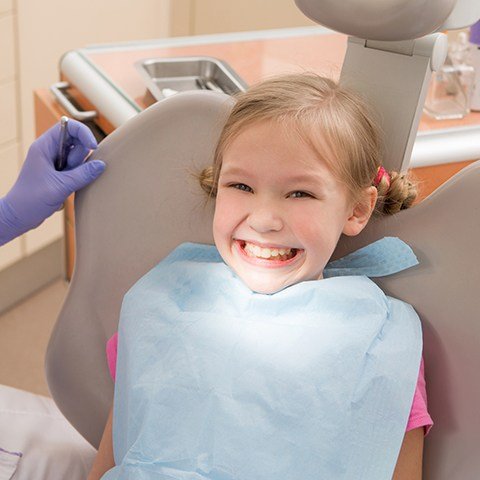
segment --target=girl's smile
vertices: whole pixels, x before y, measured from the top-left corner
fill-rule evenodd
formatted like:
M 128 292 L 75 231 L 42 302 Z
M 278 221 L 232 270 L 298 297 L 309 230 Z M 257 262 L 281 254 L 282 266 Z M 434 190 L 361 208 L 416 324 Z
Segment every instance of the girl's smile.
M 324 268 L 335 248 L 341 233 L 352 234 L 357 233 L 354 207 L 346 188 L 333 174 L 319 154 L 286 124 L 282 124 L 273 120 L 264 120 L 245 126 L 224 151 L 218 183 L 213 230 L 215 243 L 223 259 L 251 290 L 269 295 L 301 281 L 322 279 Z
M 257 265 L 266 268 L 280 268 L 291 265 L 293 263 L 299 260 L 304 250 L 295 248 L 285 247 L 281 247 L 270 245 L 261 244 L 254 242 L 239 240 L 234 240 L 238 252 L 243 260 L 253 265 Z

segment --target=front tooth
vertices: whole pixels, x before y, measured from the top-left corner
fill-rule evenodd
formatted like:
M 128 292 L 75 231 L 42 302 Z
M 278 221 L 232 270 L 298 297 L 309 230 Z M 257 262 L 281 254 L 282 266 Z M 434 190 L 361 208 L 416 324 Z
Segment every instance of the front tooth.
M 257 257 L 264 258 L 277 257 L 282 257 L 291 252 L 291 248 L 283 249 L 275 249 L 263 248 L 253 244 L 246 243 L 245 247 L 244 247 L 247 252 Z

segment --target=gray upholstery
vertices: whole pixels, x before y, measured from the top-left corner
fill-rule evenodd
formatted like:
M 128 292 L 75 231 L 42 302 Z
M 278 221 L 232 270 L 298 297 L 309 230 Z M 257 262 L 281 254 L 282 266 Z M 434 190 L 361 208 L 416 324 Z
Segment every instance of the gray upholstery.
M 184 241 L 212 243 L 211 226 L 212 205 L 204 206 L 204 195 L 191 172 L 211 162 L 214 145 L 231 104 L 230 98 L 217 93 L 190 92 L 171 97 L 154 105 L 118 129 L 99 146 L 97 157 L 107 161 L 107 170 L 99 180 L 76 196 L 76 228 L 77 260 L 71 285 L 50 342 L 46 362 L 48 382 L 55 401 L 69 420 L 94 446 L 98 446 L 113 395 L 113 384 L 108 372 L 105 355 L 105 342 L 116 330 L 123 295 L 132 284 L 178 244 Z M 463 171 L 418 206 L 394 216 L 371 222 L 359 237 L 342 239 L 334 257 L 338 257 L 386 235 L 398 236 L 410 244 L 420 260 L 419 266 L 378 282 L 387 293 L 413 304 L 423 321 L 425 344 L 424 352 L 429 398 L 429 408 L 436 425 L 426 440 L 425 478 L 430 480 L 475 479 L 480 469 L 480 456 L 476 454 L 480 441 L 480 416 L 476 410 L 480 396 L 480 325 L 477 321 L 479 308 L 480 255 L 477 245 L 480 234 L 480 201 L 477 194 L 480 183 L 480 162 Z

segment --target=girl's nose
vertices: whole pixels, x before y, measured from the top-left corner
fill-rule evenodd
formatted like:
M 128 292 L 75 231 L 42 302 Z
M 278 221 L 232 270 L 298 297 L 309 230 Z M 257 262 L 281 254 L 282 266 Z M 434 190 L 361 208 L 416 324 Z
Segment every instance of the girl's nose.
M 270 208 L 262 207 L 263 208 L 258 208 L 251 212 L 247 219 L 247 223 L 251 228 L 260 233 L 263 233 L 271 231 L 280 231 L 283 226 L 283 222 L 281 216 L 277 214 L 274 210 Z

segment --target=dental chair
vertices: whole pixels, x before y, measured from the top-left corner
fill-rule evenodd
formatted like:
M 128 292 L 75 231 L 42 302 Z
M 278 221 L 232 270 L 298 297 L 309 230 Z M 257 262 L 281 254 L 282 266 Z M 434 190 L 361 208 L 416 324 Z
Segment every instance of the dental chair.
M 126 123 L 103 141 L 96 154 L 108 164 L 106 172 L 99 180 L 76 195 L 76 264 L 68 293 L 50 341 L 46 362 L 47 377 L 52 396 L 68 420 L 94 447 L 98 447 L 113 397 L 113 384 L 108 371 L 105 352 L 106 342 L 116 330 L 123 296 L 137 280 L 182 242 L 214 243 L 211 231 L 213 203 L 205 203 L 204 195 L 192 173 L 211 163 L 216 142 L 233 102 L 230 97 L 217 92 L 185 92 L 159 102 Z M 477 245 L 480 234 L 480 161 L 463 170 L 417 206 L 393 216 L 373 220 L 359 236 L 343 238 L 333 256 L 338 258 L 385 236 L 398 236 L 412 247 L 420 262 L 418 266 L 390 277 L 375 279 L 387 294 L 412 304 L 422 319 L 429 410 L 436 424 L 425 442 L 424 478 L 428 480 L 477 479 L 480 471 L 480 417 L 478 406 L 480 399 L 480 327 L 479 316 L 480 252 Z M 388 137 L 386 164 L 388 168 L 407 169 L 431 68 L 441 65 L 445 56 L 444 40 L 440 34 L 418 41 L 402 38 L 398 32 L 386 42 L 378 37 L 371 40 L 350 39 L 341 82 L 350 82 L 370 98 L 384 118 Z M 376 75 L 381 74 L 381 65 L 398 62 L 393 69 L 407 66 L 408 62 L 398 56 L 408 56 L 413 66 L 412 82 L 395 102 L 379 97 L 396 82 L 401 89 L 398 79 L 388 74 L 387 85 L 376 91 L 370 84 L 380 80 L 371 76 L 365 62 L 376 65 Z M 413 38 L 441 27 L 447 17 L 455 14 L 455 1 L 426 0 L 437 8 L 442 3 L 442 11 L 433 23 L 407 34 Z M 312 18 L 347 34 L 348 28 L 321 21 L 322 11 L 313 9 L 319 2 L 297 0 L 298 6 Z M 401 108 L 395 130 L 391 123 Z M 332 1 L 332 9 L 348 3 Z M 366 31 L 351 31 L 363 39 Z

